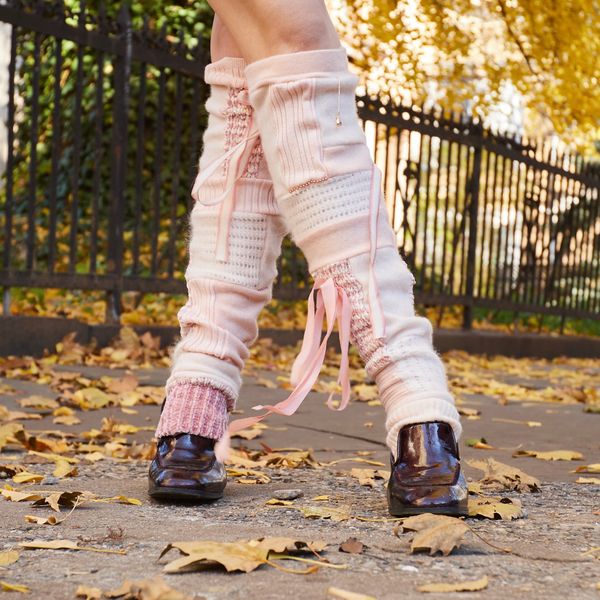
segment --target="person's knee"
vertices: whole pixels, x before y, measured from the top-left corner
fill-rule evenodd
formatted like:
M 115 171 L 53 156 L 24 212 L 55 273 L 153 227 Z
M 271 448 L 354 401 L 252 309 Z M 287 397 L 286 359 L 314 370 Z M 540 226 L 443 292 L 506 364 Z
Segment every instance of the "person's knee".
M 335 48 L 340 47 L 339 39 L 331 22 L 327 16 L 316 15 L 308 18 L 305 14 L 301 21 L 293 20 L 287 23 L 281 23 L 271 29 L 271 46 L 277 48 L 277 53 L 286 53 Z

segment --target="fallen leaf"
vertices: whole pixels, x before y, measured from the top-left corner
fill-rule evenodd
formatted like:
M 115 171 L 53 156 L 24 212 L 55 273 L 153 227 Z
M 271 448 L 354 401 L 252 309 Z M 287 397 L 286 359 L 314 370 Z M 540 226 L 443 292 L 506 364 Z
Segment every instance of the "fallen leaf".
M 574 472 L 577 473 L 584 473 L 595 474 L 600 473 L 600 463 L 596 463 L 594 464 L 586 465 L 577 467 Z
M 505 490 L 538 492 L 540 484 L 539 480 L 514 467 L 500 462 L 492 458 L 482 460 L 466 460 L 467 464 L 476 469 L 484 471 L 484 476 L 478 483 L 482 484 L 486 489 L 492 489 L 495 491 Z
M 373 488 L 376 486 L 376 480 L 388 481 L 390 475 L 389 471 L 378 469 L 371 469 L 351 468 L 350 475 L 358 480 L 360 485 L 367 486 Z
M 70 549 L 75 550 L 79 549 L 77 542 L 71 540 L 63 539 L 56 540 L 34 540 L 30 542 L 21 542 L 18 546 L 29 549 Z
M 350 538 L 341 544 L 340 545 L 339 550 L 346 553 L 355 554 L 360 554 L 365 550 L 365 545 L 354 537 L 350 537 Z
M 334 587 L 329 587 L 327 591 L 329 595 L 342 600 L 376 600 L 376 598 L 372 596 L 353 592 L 348 591 L 340 588 Z
M 5 567 L 14 563 L 19 559 L 19 552 L 12 550 L 4 551 L 0 552 L 0 567 Z
M 298 507 L 298 510 L 300 510 L 305 518 L 313 518 L 330 519 L 335 522 L 347 520 L 351 517 L 348 507 L 338 507 L 340 508 L 323 506 L 311 506 L 307 507 Z
M 24 585 L 18 584 L 12 584 L 8 582 L 0 580 L 0 590 L 8 592 L 13 592 L 28 593 L 30 590 L 30 588 Z
M 81 423 L 81 420 L 77 417 L 73 415 L 64 415 L 62 416 L 57 416 L 53 419 L 53 423 L 61 425 L 70 426 L 76 425 Z
M 45 476 L 38 474 L 32 473 L 27 471 L 23 471 L 16 474 L 11 479 L 16 483 L 23 483 L 38 482 L 43 480 Z
M 265 502 L 265 505 L 282 506 L 290 506 L 294 504 L 294 502 L 292 501 L 276 499 L 277 498 L 272 498 Z
M 357 401 L 364 402 L 368 402 L 379 399 L 379 393 L 376 386 L 363 383 L 352 386 L 352 391 L 355 395 Z
M 45 410 L 50 410 L 55 409 L 59 407 L 59 402 L 55 399 L 44 396 L 38 395 L 33 395 L 22 399 L 18 400 L 19 406 L 26 408 L 33 408 Z
M 466 581 L 454 583 L 431 583 L 418 586 L 417 591 L 421 592 L 446 593 L 457 592 L 479 591 L 487 588 L 489 582 L 487 576 L 483 576 L 482 578 L 472 581 Z
M 555 461 L 561 460 L 565 461 L 576 460 L 583 460 L 583 455 L 579 452 L 567 450 L 546 451 L 524 450 L 518 450 L 513 453 L 513 457 L 533 457 L 544 460 Z
M 230 477 L 238 478 L 238 482 L 243 483 L 254 483 L 258 484 L 269 483 L 271 480 L 269 476 L 257 470 L 238 468 L 227 468 L 227 475 Z
M 78 474 L 78 470 L 77 467 L 69 463 L 68 461 L 59 459 L 56 463 L 55 468 L 53 472 L 53 476 L 59 478 L 72 477 Z
M 127 580 L 117 589 L 112 591 L 104 592 L 104 597 L 112 599 L 115 598 L 121 598 L 124 600 L 192 600 L 192 597 L 178 591 L 166 584 L 159 575 L 151 579 L 131 581 Z M 196 600 L 206 600 L 202 597 L 194 596 Z
M 458 410 L 459 414 L 466 417 L 470 420 L 475 420 L 480 419 L 481 411 L 477 409 L 464 407 L 459 407 Z
M 25 466 L 17 464 L 0 464 L 0 478 L 12 478 L 15 474 L 23 472 L 27 470 Z
M 75 590 L 76 598 L 83 598 L 86 600 L 101 600 L 103 595 L 102 589 L 83 585 L 81 585 Z
M 28 515 L 25 515 L 24 520 L 29 523 L 33 523 L 43 525 L 45 524 L 50 525 L 56 525 L 60 523 L 60 522 L 55 516 L 51 515 L 48 517 L 44 517 Z
M 594 477 L 580 477 L 574 482 L 580 484 L 585 484 L 600 485 L 600 478 Z
M 260 538 L 256 540 L 231 542 L 198 541 L 170 543 L 161 553 L 160 558 L 174 548 L 179 550 L 184 556 L 169 563 L 163 568 L 166 573 L 185 572 L 214 563 L 220 564 L 229 572 L 235 571 L 250 572 L 262 565 L 269 563 L 270 552 L 278 554 L 272 559 L 289 558 L 285 556 L 279 556 L 280 552 L 310 551 L 315 553 L 323 550 L 326 546 L 326 542 L 306 542 L 289 538 L 279 538 Z M 302 559 L 306 562 L 313 562 L 306 559 Z
M 470 529 L 461 519 L 447 516 L 426 513 L 411 517 L 402 521 L 399 527 L 406 531 L 415 531 L 416 533 L 411 543 L 411 552 L 413 553 L 424 550 L 428 551 L 432 555 L 439 551 L 445 556 L 450 554 L 454 549 L 460 547 L 464 536 Z
M 468 504 L 469 516 L 474 517 L 478 516 L 490 519 L 497 519 L 510 520 L 523 517 L 523 513 L 519 499 L 514 499 L 495 497 L 477 497 L 475 498 L 469 498 Z

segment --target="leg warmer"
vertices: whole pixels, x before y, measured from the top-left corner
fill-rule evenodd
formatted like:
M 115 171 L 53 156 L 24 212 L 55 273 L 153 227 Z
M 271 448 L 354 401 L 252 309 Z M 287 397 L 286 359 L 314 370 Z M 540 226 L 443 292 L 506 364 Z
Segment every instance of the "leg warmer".
M 189 262 L 186 274 L 188 301 L 178 314 L 181 330 L 181 339 L 174 349 L 172 371 L 167 383 L 166 401 L 156 433 L 157 437 L 183 432 L 219 439 L 226 429 L 229 411 L 233 408 L 241 387 L 241 371 L 248 356 L 248 348 L 258 336 L 257 318 L 260 311 L 271 298 L 271 290 L 282 239 L 286 232 L 274 195 L 260 140 L 253 133 L 252 111 L 244 78 L 244 60 L 225 58 L 206 67 L 205 79 L 211 86 L 211 95 L 207 102 L 208 125 L 203 138 L 203 151 L 193 195 L 196 201 L 190 216 Z

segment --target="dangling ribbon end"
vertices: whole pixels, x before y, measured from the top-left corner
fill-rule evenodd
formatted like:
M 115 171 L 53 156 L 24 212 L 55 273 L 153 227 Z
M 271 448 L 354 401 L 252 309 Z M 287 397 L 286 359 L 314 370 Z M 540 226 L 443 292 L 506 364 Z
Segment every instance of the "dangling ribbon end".
M 230 433 L 228 428 L 221 438 L 216 442 L 214 451 L 216 459 L 220 462 L 223 463 L 229 459 L 231 447 L 230 442 L 231 438 Z

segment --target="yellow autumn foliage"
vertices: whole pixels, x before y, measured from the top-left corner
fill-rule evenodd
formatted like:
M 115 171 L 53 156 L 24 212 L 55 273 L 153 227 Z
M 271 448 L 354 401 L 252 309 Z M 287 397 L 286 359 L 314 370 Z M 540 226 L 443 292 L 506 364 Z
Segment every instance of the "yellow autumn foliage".
M 465 101 L 476 116 L 483 116 L 513 89 L 521 93 L 531 123 L 538 133 L 555 131 L 568 141 L 575 141 L 582 145 L 600 137 L 600 95 L 598 91 L 600 80 L 600 0 L 422 0 L 329 0 L 330 7 L 351 57 L 369 91 L 382 91 L 397 99 L 410 97 L 417 102 L 433 100 L 448 108 L 464 107 Z

